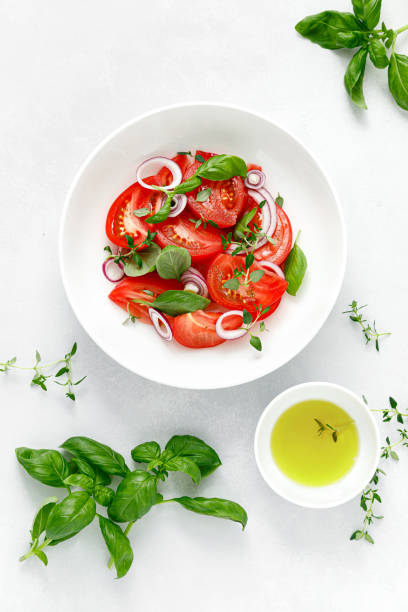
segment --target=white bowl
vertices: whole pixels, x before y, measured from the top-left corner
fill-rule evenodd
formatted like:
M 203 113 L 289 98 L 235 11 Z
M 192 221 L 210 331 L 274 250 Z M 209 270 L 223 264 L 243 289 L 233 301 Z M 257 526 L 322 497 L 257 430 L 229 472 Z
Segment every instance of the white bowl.
M 368 408 L 360 398 L 346 388 L 334 384 L 323 382 L 311 382 L 289 388 L 273 399 L 263 413 L 258 423 L 255 435 L 255 455 L 257 464 L 263 478 L 272 489 L 282 497 L 298 505 L 311 508 L 327 508 L 337 506 L 350 500 L 362 491 L 373 475 L 378 465 L 380 453 L 380 439 L 377 424 Z M 296 403 L 312 399 L 326 400 L 334 403 L 345 410 L 355 422 L 359 436 L 359 451 L 353 467 L 343 478 L 330 485 L 318 487 L 310 487 L 299 484 L 288 478 L 277 466 L 273 458 L 271 450 L 271 433 L 277 420 L 283 412 Z
M 65 203 L 60 236 L 60 262 L 63 281 L 68 298 L 79 321 L 91 337 L 108 355 L 130 370 L 153 381 L 179 387 L 198 389 L 229 387 L 254 380 L 274 371 L 299 353 L 314 337 L 328 316 L 338 296 L 345 270 L 346 244 L 344 223 L 339 203 L 329 180 L 310 152 L 286 131 L 266 118 L 238 108 L 206 103 L 198 103 L 168 107 L 143 115 L 117 130 L 99 145 L 81 167 L 71 187 Z M 303 284 L 296 297 L 285 295 L 279 308 L 267 321 L 270 332 L 263 335 L 263 352 L 259 353 L 250 347 L 246 338 L 209 349 L 195 350 L 162 341 L 150 326 L 142 324 L 122 326 L 126 314 L 106 297 L 114 286 L 102 276 L 101 267 L 104 257 L 103 247 L 108 243 L 105 234 L 105 218 L 110 205 L 120 192 L 135 181 L 135 169 L 140 160 L 150 154 L 167 154 L 196 148 L 239 155 L 249 162 L 262 164 L 267 176 L 267 183 L 273 194 L 281 193 L 295 233 L 302 228 L 301 245 L 308 258 L 308 270 Z

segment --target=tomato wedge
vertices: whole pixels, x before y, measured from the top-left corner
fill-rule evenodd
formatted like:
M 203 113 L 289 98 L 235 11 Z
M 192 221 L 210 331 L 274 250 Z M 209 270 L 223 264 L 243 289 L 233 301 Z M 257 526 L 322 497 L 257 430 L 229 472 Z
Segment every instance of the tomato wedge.
M 240 215 L 246 200 L 246 192 L 244 184 L 241 177 L 233 177 L 232 179 L 223 181 L 213 181 L 202 179 L 202 184 L 198 189 L 186 195 L 189 207 L 197 218 L 201 218 L 212 221 L 217 224 L 220 228 L 231 227 L 235 224 Z M 188 166 L 183 176 L 183 180 L 190 178 L 196 171 L 202 162 L 196 160 Z M 211 193 L 207 201 L 203 202 L 196 201 L 197 193 L 209 188 L 211 189 Z M 205 161 L 216 154 L 197 151 L 197 155 L 200 155 Z
M 148 314 L 148 306 L 135 303 L 131 300 L 143 300 L 151 302 L 162 292 L 173 289 L 183 290 L 183 285 L 175 280 L 166 280 L 159 277 L 157 273 L 153 272 L 140 277 L 126 277 L 118 283 L 108 296 L 111 300 L 130 314 L 138 318 L 141 322 L 148 323 L 152 323 Z
M 209 269 L 207 276 L 207 283 L 211 297 L 217 303 L 231 309 L 247 309 L 253 316 L 257 312 L 256 308 L 260 306 L 263 309 L 274 304 L 280 300 L 288 285 L 287 281 L 278 276 L 277 274 L 264 270 L 264 274 L 258 282 L 254 283 L 249 281 L 247 285 L 240 283 L 238 290 L 235 291 L 224 287 L 224 283 L 233 277 L 234 271 L 236 269 L 244 268 L 245 262 L 244 257 L 225 254 L 221 254 L 214 259 Z M 250 268 L 250 273 L 256 270 L 263 269 L 255 262 Z M 270 315 L 269 311 L 260 317 L 263 318 Z
M 175 317 L 173 324 L 173 335 L 177 342 L 189 348 L 206 348 L 219 345 L 225 342 L 216 332 L 216 323 L 221 314 L 220 312 L 210 312 L 200 310 Z M 224 329 L 236 329 L 242 325 L 242 319 L 240 316 L 232 316 L 225 319 Z
M 163 247 L 170 245 L 180 246 L 185 248 L 189 251 L 192 261 L 198 261 L 214 255 L 222 250 L 222 246 L 220 234 L 218 230 L 210 226 L 204 228 L 202 223 L 198 228 L 195 228 L 195 224 L 189 220 L 190 216 L 185 211 L 176 217 L 170 218 L 163 222 L 154 226 L 154 230 L 157 231 L 156 241 Z
M 267 243 L 255 251 L 254 255 L 257 261 L 267 260 L 278 265 L 282 264 L 288 256 L 292 245 L 292 229 L 290 221 L 287 215 L 283 209 L 277 205 L 277 223 L 275 231 L 272 237 L 276 244 Z

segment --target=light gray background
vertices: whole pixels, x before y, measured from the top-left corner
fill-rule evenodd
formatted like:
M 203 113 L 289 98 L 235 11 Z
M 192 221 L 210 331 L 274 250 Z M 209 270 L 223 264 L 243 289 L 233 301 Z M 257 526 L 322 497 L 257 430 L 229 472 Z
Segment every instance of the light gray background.
M 387 92 L 386 74 L 368 67 L 365 87 L 369 110 L 366 114 L 350 106 L 342 82 L 349 52 L 327 52 L 298 37 L 292 26 L 305 15 L 328 8 L 346 9 L 348 0 L 256 0 L 207 0 L 204 4 L 188 0 L 55 2 L 50 0 L 2 0 L 0 11 L 0 55 L 2 82 L 0 125 L 1 254 L 1 360 L 17 355 L 22 364 L 29 363 L 36 346 L 48 361 L 60 357 L 76 338 L 80 349 L 74 363 L 75 375 L 87 375 L 74 406 L 55 385 L 46 393 L 29 387 L 29 374 L 13 372 L 1 379 L 2 442 L 1 446 L 0 563 L 1 607 L 5 612 L 127 610 L 205 610 L 266 611 L 370 609 L 377 611 L 390 602 L 395 612 L 405 610 L 407 457 L 387 469 L 389 476 L 382 486 L 384 521 L 373 530 L 376 546 L 347 541 L 351 531 L 359 526 L 362 516 L 357 499 L 337 509 L 322 511 L 304 510 L 283 501 L 267 488 L 256 469 L 252 448 L 255 425 L 268 400 L 288 386 L 310 380 L 334 381 L 366 395 L 372 406 L 384 407 L 389 393 L 406 402 L 407 325 L 406 300 L 408 281 L 406 273 L 407 195 L 406 186 L 408 114 L 398 109 Z M 290 364 L 258 382 L 224 391 L 196 392 L 164 388 L 142 379 L 116 365 L 98 349 L 79 326 L 64 296 L 57 261 L 58 230 L 63 201 L 75 171 L 93 148 L 109 132 L 140 113 L 162 105 L 199 99 L 237 104 L 265 114 L 300 137 L 323 162 L 341 197 L 348 229 L 349 253 L 345 283 L 335 309 L 318 337 Z M 198 489 L 202 495 L 218 495 L 237 500 L 247 508 L 250 522 L 243 535 L 237 525 L 185 513 L 178 507 L 160 507 L 150 513 L 132 532 L 135 556 L 134 566 L 127 578 L 116 582 L 106 568 L 106 554 L 96 523 L 72 541 L 50 551 L 48 569 L 35 560 L 20 565 L 16 559 L 28 548 L 30 522 L 39 502 L 54 491 L 30 479 L 17 464 L 13 452 L 15 446 L 54 447 L 73 434 L 88 434 L 126 453 L 135 444 L 151 438 L 163 443 L 174 433 L 190 432 L 204 438 L 219 451 L 224 465 Z M 379 329 L 393 330 L 379 354 L 363 344 L 358 330 L 340 313 L 353 297 L 369 304 L 368 314 L 377 319 Z M 406 0 L 388 0 L 382 13 L 387 24 L 399 27 L 408 21 Z M 172 477 L 169 488 L 172 493 L 194 492 L 186 477 Z M 408 52 L 408 37 L 400 37 L 400 52 Z

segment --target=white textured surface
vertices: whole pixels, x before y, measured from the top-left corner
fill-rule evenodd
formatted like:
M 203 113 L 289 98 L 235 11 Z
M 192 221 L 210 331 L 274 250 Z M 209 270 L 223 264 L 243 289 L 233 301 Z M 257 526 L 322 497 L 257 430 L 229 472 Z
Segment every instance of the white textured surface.
M 74 371 L 88 375 L 74 407 L 56 387 L 46 393 L 30 388 L 25 373 L 11 373 L 0 385 L 3 433 L 0 460 L 2 483 L 0 511 L 0 604 L 5 612 L 29 610 L 92 612 L 98 610 L 223 610 L 273 612 L 358 609 L 366 605 L 377 612 L 390 601 L 395 612 L 405 611 L 407 463 L 389 466 L 383 489 L 385 520 L 375 529 L 376 546 L 353 544 L 347 538 L 362 519 L 357 500 L 330 511 L 304 510 L 281 500 L 267 488 L 257 471 L 251 446 L 258 416 L 273 395 L 294 383 L 319 379 L 342 383 L 358 393 L 365 392 L 372 404 L 383 407 L 390 392 L 404 404 L 406 397 L 407 328 L 406 321 L 406 230 L 408 218 L 406 186 L 407 115 L 398 109 L 387 94 L 386 75 L 368 68 L 366 91 L 369 110 L 365 115 L 351 107 L 343 91 L 342 78 L 348 53 L 326 52 L 297 37 L 293 25 L 306 14 L 329 8 L 345 9 L 346 0 L 310 1 L 260 0 L 249 5 L 242 0 L 209 0 L 203 5 L 187 0 L 144 2 L 40 2 L 3 0 L 0 12 L 0 57 L 2 78 L 0 163 L 2 216 L 0 235 L 2 249 L 1 358 L 16 355 L 26 363 L 37 346 L 48 359 L 57 358 L 76 338 L 80 346 Z M 57 258 L 57 233 L 62 203 L 75 171 L 88 153 L 111 130 L 138 114 L 160 105 L 198 99 L 235 103 L 265 113 L 294 132 L 323 160 L 344 204 L 349 240 L 348 270 L 341 296 L 325 328 L 303 353 L 281 370 L 259 382 L 227 390 L 206 393 L 169 389 L 139 379 L 104 356 L 81 330 L 68 305 L 60 282 Z M 25 476 L 13 457 L 14 446 L 53 447 L 74 433 L 91 435 L 125 452 L 138 442 L 154 438 L 163 444 L 174 432 L 190 432 L 203 437 L 218 450 L 225 465 L 199 487 L 202 495 L 220 495 L 240 501 L 249 511 L 248 529 L 243 535 L 236 525 L 184 513 L 180 508 L 162 507 L 148 515 L 132 534 L 135 553 L 134 569 L 123 581 L 115 581 L 105 568 L 106 554 L 95 524 L 62 548 L 51 550 L 48 569 L 33 561 L 18 565 L 17 558 L 27 547 L 32 516 L 41 499 L 53 491 Z M 390 328 L 394 333 L 379 355 L 362 345 L 359 333 L 340 312 L 353 297 L 370 304 L 369 313 L 377 318 L 379 328 Z M 408 21 L 405 1 L 385 2 L 385 23 L 398 26 Z M 172 479 L 171 491 L 194 490 L 183 478 Z M 408 40 L 401 37 L 400 49 L 408 51 Z

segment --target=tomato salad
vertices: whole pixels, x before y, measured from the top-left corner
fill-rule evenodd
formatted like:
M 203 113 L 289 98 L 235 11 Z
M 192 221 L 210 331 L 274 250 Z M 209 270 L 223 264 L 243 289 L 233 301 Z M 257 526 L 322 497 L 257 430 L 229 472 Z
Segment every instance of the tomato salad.
M 265 319 L 277 310 L 285 291 L 295 296 L 307 268 L 306 257 L 296 241 L 292 247 L 292 227 L 280 194 L 275 200 L 265 186 L 266 178 L 261 166 L 246 163 L 237 156 L 196 151 L 179 153 L 171 159 L 163 156 L 151 157 L 140 164 L 136 172 L 136 182 L 123 191 L 111 205 L 106 221 L 106 234 L 111 244 L 105 247 L 107 257 L 103 264 L 103 271 L 107 279 L 117 284 L 108 297 L 129 314 L 126 321 L 150 323 L 163 340 L 174 340 L 188 348 L 207 348 L 247 335 L 252 346 L 259 351 L 263 348 L 259 335 L 253 333 L 256 323 L 259 331 L 265 330 Z

